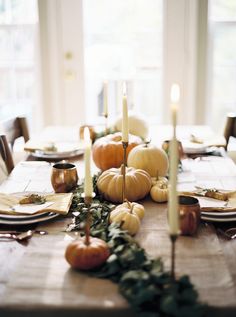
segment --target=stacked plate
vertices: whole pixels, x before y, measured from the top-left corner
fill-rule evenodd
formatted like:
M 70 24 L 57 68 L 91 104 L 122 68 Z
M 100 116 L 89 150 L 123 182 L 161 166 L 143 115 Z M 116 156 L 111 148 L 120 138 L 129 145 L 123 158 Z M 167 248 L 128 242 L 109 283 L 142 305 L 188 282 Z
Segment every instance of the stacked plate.
M 59 216 L 59 214 L 51 212 L 42 212 L 44 213 L 40 213 L 32 215 L 14 215 L 4 214 L 0 214 L 0 224 L 13 225 L 23 225 L 36 223 L 46 221 L 54 218 L 58 216 Z
M 32 154 L 35 157 L 47 160 L 47 159 L 51 160 L 56 159 L 66 159 L 76 157 L 84 153 L 84 149 L 83 148 L 80 144 L 60 143 L 59 142 L 55 144 L 56 148 L 56 150 L 55 151 L 42 149 L 35 150 Z
M 206 211 L 201 211 L 201 219 L 206 221 L 217 222 L 229 222 L 236 221 L 236 211 L 226 211 L 222 212 Z

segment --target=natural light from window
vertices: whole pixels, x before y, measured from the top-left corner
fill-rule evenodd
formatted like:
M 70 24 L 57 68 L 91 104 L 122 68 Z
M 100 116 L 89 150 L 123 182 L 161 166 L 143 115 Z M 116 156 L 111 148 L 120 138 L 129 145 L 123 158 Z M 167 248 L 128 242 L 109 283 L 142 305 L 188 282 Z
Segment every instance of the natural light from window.
M 236 111 L 236 0 L 211 0 L 209 3 L 209 28 L 210 40 L 209 44 L 210 52 L 209 56 L 210 70 L 210 102 L 211 106 L 209 116 L 212 125 L 216 128 L 222 127 L 227 113 L 228 112 Z
M 163 27 L 162 0 L 121 0 L 117 1 L 103 0 L 84 0 L 83 5 L 84 29 L 85 63 L 86 91 L 86 108 L 88 117 L 97 121 L 100 116 L 100 122 L 102 122 L 103 105 L 103 82 L 108 81 L 108 104 L 110 118 L 116 115 L 121 111 L 122 83 L 126 80 L 129 108 L 156 119 L 156 123 L 162 121 L 162 51 L 163 49 L 162 40 Z
M 1 0 L 0 3 L 0 115 L 1 119 L 7 118 L 13 116 L 26 115 L 30 120 L 36 103 L 35 90 L 35 72 L 36 60 L 35 56 L 36 28 L 38 22 L 37 1 L 35 0 Z

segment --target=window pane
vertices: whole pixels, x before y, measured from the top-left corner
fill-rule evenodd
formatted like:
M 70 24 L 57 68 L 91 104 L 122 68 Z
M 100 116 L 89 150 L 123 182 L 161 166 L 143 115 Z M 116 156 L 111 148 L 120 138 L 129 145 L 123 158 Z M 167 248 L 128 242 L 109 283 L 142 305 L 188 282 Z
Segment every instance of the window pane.
M 8 61 L 12 59 L 12 52 L 11 45 L 11 41 L 9 41 L 9 40 L 11 36 L 10 30 L 2 29 L 0 27 L 0 62 L 6 62 L 8 59 Z
M 222 1 L 218 0 L 216 1 L 210 1 L 210 27 L 211 31 L 210 33 L 212 45 L 211 47 L 209 59 L 212 63 L 212 71 L 211 69 L 212 78 L 210 78 L 211 86 L 210 84 L 211 89 L 209 93 L 210 100 L 211 102 L 209 114 L 209 121 L 215 129 L 223 128 L 226 116 L 228 112 L 235 111 L 236 107 L 236 40 L 235 42 L 236 34 L 236 1 Z
M 215 20 L 227 20 L 236 19 L 236 1 L 234 0 L 211 0 L 209 1 L 210 7 L 210 19 Z
M 37 0 L 0 0 L 0 113 L 1 119 L 11 116 L 22 115 L 27 116 L 30 122 L 36 102 L 34 92 L 36 88 L 36 77 L 35 70 L 36 62 L 34 57 L 36 38 L 37 35 L 35 31 L 38 20 Z
M 4 69 L 0 69 L 0 101 L 5 101 L 10 98 L 11 98 L 11 74 L 9 70 Z M 0 106 L 1 108 L 1 104 L 0 102 Z
M 128 103 L 130 108 L 138 109 L 152 116 L 162 111 L 155 108 L 162 107 L 161 102 L 162 98 L 161 89 L 162 63 L 162 0 L 103 0 L 99 1 L 95 0 L 84 0 L 83 4 L 84 16 L 85 65 L 86 87 L 86 107 L 88 117 L 94 119 L 98 115 L 102 115 L 102 91 L 103 81 L 108 81 L 109 107 L 109 114 L 114 115 L 121 111 L 122 87 L 122 82 L 126 80 L 128 88 Z
M 15 62 L 20 61 L 22 61 L 33 62 L 34 56 L 34 46 L 35 36 L 34 29 L 32 28 L 27 28 L 23 27 L 23 28 L 20 27 L 13 31 L 12 34 L 13 51 L 14 53 L 13 58 Z
M 37 0 L 11 0 L 11 12 L 12 20 L 11 22 L 18 24 L 34 24 L 38 22 L 37 5 Z
M 16 98 L 19 99 L 27 99 L 32 100 L 34 95 L 34 72 L 33 74 L 32 70 L 26 71 L 28 70 L 18 70 L 16 73 Z

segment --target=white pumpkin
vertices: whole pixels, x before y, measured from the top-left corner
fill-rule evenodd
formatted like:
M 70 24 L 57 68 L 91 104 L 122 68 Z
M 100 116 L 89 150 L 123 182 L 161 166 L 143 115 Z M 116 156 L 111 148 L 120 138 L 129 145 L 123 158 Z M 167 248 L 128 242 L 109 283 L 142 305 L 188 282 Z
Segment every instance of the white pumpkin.
M 127 201 L 122 204 L 119 205 L 111 212 L 110 217 L 111 220 L 117 215 L 125 210 L 129 211 L 130 212 L 134 213 L 138 216 L 140 220 L 144 217 L 145 211 L 144 206 L 135 202 L 131 202 Z
M 162 179 L 157 180 L 153 186 L 152 187 L 150 193 L 151 198 L 155 201 L 160 203 L 168 201 L 168 183 L 167 179 L 164 178 L 160 178 Z
M 148 137 L 149 131 L 148 125 L 146 121 L 141 115 L 133 113 L 130 111 L 128 115 L 129 128 L 129 132 L 132 134 L 139 136 L 144 139 L 145 139 Z M 114 125 L 114 129 L 117 131 L 122 131 L 122 118 L 121 116 L 115 121 Z
M 118 205 L 110 214 L 110 222 L 113 223 L 111 222 L 121 223 L 122 230 L 123 229 L 128 231 L 130 235 L 135 235 L 138 231 L 140 227 L 140 219 L 136 212 L 133 211 L 134 206 L 133 204 L 132 208 L 126 206 L 125 207 L 123 203 L 122 205 Z
M 164 176 L 167 174 L 169 166 L 169 162 L 168 157 L 164 150 L 163 150 L 159 148 L 154 145 L 145 143 L 147 144 L 142 144 L 137 146 L 131 150 L 128 156 L 128 160 L 127 163 L 129 167 L 132 167 L 144 170 L 149 173 L 150 177 L 157 177 Z
M 166 183 L 164 184 L 168 185 L 168 179 L 165 177 L 152 177 L 152 186 L 156 185 L 158 183 Z

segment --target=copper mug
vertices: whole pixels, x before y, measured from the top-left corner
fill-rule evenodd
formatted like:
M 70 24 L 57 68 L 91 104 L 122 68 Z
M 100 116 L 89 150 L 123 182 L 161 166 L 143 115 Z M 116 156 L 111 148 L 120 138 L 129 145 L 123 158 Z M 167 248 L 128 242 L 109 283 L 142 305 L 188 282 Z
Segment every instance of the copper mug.
M 169 152 L 170 140 L 166 140 L 164 141 L 163 141 L 162 145 L 162 149 L 165 151 L 168 156 L 169 156 Z M 183 147 L 181 141 L 178 141 L 178 151 L 179 157 L 180 159 L 184 158 L 184 154 Z
M 76 187 L 78 181 L 78 177 L 77 170 L 75 165 L 70 163 L 55 163 L 52 168 L 51 179 L 51 183 L 53 188 L 56 193 L 64 193 L 69 192 L 74 188 Z
M 179 204 L 180 222 L 180 226 L 181 234 L 184 235 L 191 235 L 195 234 L 199 225 L 200 221 L 200 207 L 198 199 L 195 198 L 190 196 L 179 196 Z

